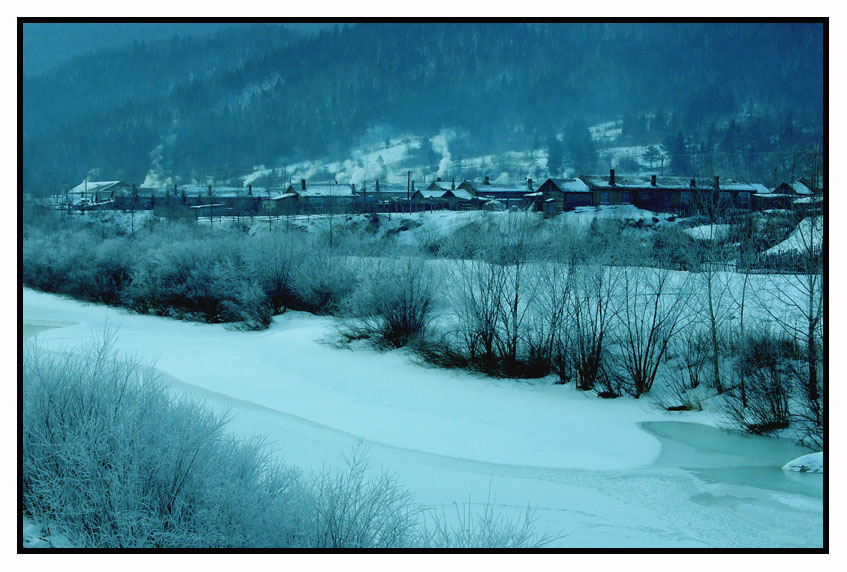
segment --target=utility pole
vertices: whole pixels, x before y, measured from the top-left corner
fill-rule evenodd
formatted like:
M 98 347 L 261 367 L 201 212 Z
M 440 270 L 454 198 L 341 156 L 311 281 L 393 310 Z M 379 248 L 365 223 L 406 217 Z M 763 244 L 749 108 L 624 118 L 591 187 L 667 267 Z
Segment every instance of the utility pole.
M 210 211 L 210 227 L 212 226 L 213 220 L 213 205 L 212 186 L 208 185 L 209 206 L 210 208 L 209 213 Z
M 407 171 L 407 203 L 409 206 L 410 211 L 411 211 L 410 194 L 410 171 Z
M 267 205 L 268 219 L 269 227 L 269 231 L 273 230 L 272 229 L 271 209 L 272 205 L 270 195 L 270 188 L 268 188 L 267 191 L 268 198 Z

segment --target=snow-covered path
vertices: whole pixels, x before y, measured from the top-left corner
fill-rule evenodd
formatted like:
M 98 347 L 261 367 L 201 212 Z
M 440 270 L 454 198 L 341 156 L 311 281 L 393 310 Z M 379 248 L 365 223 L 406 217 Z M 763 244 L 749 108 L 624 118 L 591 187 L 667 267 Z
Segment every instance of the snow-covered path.
M 556 545 L 587 547 L 630 546 L 820 546 L 822 542 L 821 475 L 786 474 L 779 467 L 805 451 L 778 441 L 728 435 L 707 425 L 714 422 L 705 414 L 670 415 L 654 408 L 647 400 L 599 400 L 562 386 L 486 378 L 413 365 L 405 352 L 379 353 L 367 349 L 347 350 L 317 340 L 332 338 L 334 319 L 294 313 L 276 318 L 270 330 L 256 333 L 230 332 L 221 326 L 193 324 L 145 316 L 24 290 L 24 322 L 45 346 L 53 350 L 78 344 L 107 322 L 119 328 L 118 349 L 155 364 L 175 390 L 203 396 L 211 406 L 232 411 L 231 430 L 242 435 L 262 433 L 285 461 L 302 467 L 339 466 L 354 446 L 363 445 L 373 465 L 394 472 L 424 505 L 452 507 L 452 503 L 491 501 L 512 516 L 530 505 L 538 508 L 539 526 L 563 535 Z

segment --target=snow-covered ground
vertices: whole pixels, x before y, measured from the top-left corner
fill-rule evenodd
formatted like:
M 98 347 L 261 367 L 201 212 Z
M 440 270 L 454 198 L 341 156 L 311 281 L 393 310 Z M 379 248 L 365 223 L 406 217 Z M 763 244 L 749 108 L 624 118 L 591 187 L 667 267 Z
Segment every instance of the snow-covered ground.
M 822 248 L 823 240 L 824 224 L 822 216 L 803 219 L 785 241 L 778 244 L 766 251 L 767 254 L 777 254 L 785 252 L 808 252 L 810 248 L 818 251 Z
M 727 224 L 717 224 L 713 225 L 703 225 L 685 229 L 684 232 L 693 238 L 700 240 L 709 240 L 718 241 L 723 240 L 728 236 L 731 226 Z
M 824 467 L 823 452 L 817 452 L 797 458 L 784 465 L 783 470 L 801 472 L 824 473 Z
M 332 344 L 337 320 L 293 312 L 277 317 L 268 331 L 235 333 L 220 325 L 192 324 L 89 304 L 24 289 L 23 302 L 25 331 L 50 350 L 75 347 L 107 323 L 118 328 L 117 349 L 154 365 L 175 391 L 204 397 L 210 406 L 234 412 L 230 430 L 242 435 L 264 433 L 280 458 L 304 468 L 342 465 L 344 455 L 361 443 L 375 466 L 390 470 L 426 506 L 450 506 L 491 501 L 499 511 L 514 517 L 530 505 L 538 509 L 538 526 L 561 536 L 554 545 L 586 547 L 638 546 L 715 547 L 786 547 L 822 545 L 822 481 L 820 475 L 782 472 L 785 462 L 808 452 L 785 441 L 729 434 L 714 427 L 717 421 L 706 412 L 666 413 L 646 399 L 605 400 L 545 381 L 502 380 L 415 365 L 406 351 L 379 353 L 364 347 L 341 349 Z

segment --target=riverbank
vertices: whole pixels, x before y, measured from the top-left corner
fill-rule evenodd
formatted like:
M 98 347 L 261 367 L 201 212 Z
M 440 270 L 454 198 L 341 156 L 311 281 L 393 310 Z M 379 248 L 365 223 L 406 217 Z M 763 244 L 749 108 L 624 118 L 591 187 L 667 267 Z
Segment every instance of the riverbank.
M 232 332 L 219 325 L 194 324 L 127 312 L 24 290 L 24 320 L 52 320 L 73 325 L 37 331 L 37 341 L 49 350 L 82 345 L 92 332 L 108 323 L 118 329 L 117 350 L 154 364 L 174 390 L 204 398 L 215 409 L 229 409 L 233 414 L 230 430 L 242 435 L 261 433 L 284 461 L 302 467 L 341 466 L 353 446 L 363 445 L 375 466 L 392 472 L 427 507 L 490 501 L 507 515 L 523 512 L 528 504 L 538 509 L 538 527 L 563 534 L 557 545 L 578 547 L 798 547 L 823 545 L 821 475 L 787 474 L 780 470 L 789 451 L 771 451 L 764 443 L 713 429 L 716 422 L 706 412 L 665 413 L 644 399 L 599 400 L 565 386 L 494 379 L 411 364 L 409 353 L 340 349 L 331 343 L 335 320 L 292 312 L 275 318 L 268 332 Z M 686 434 L 692 421 L 714 432 L 706 437 Z M 746 470 L 751 448 L 762 451 L 753 471 Z

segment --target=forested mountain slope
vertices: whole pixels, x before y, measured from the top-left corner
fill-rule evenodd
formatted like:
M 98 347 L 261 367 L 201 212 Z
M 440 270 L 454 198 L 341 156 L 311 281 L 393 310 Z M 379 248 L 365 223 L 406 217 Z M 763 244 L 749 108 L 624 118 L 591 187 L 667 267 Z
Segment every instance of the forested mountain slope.
M 823 111 L 823 30 L 820 24 L 612 24 L 420 23 L 386 24 L 367 23 L 337 28 L 303 39 L 276 26 L 258 25 L 222 32 L 212 37 L 170 40 L 109 51 L 76 59 L 51 72 L 24 80 L 24 189 L 36 192 L 80 179 L 93 171 L 110 177 L 140 182 L 155 160 L 162 171 L 187 179 L 231 169 L 332 155 L 357 144 L 364 133 L 375 126 L 392 133 L 432 134 L 447 126 L 470 133 L 471 152 L 481 153 L 508 148 L 537 148 L 553 134 L 611 118 L 638 119 L 629 131 L 635 144 L 660 141 L 678 134 L 723 142 L 731 120 L 743 113 L 759 122 L 741 127 L 759 130 L 762 142 L 776 146 L 787 120 L 793 137 L 808 127 L 821 130 Z

